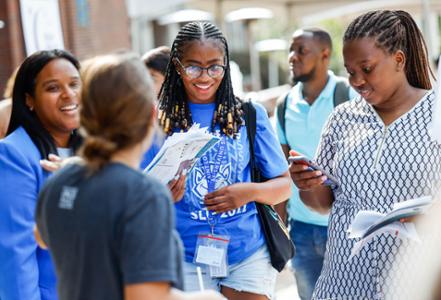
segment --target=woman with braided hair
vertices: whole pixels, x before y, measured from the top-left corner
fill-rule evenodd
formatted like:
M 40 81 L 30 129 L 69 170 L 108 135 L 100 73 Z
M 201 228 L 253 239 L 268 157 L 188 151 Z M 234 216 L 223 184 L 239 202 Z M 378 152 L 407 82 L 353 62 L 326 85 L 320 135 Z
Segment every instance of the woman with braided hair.
M 371 210 L 383 213 L 390 211 L 395 203 L 435 193 L 436 186 L 441 180 L 441 146 L 431 139 L 428 133 L 428 127 L 431 121 L 434 99 L 429 75 L 430 71 L 425 44 L 422 35 L 413 19 L 407 12 L 382 10 L 367 13 L 358 17 L 350 24 L 345 33 L 343 53 L 345 66 L 349 74 L 349 82 L 361 97 L 336 108 L 323 132 L 316 160 L 325 170 L 338 178 L 340 186 L 332 190 L 322 185 L 326 177 L 320 172 L 311 172 L 300 166 L 292 164 L 290 170 L 293 181 L 302 192 L 309 194 L 312 200 L 314 196 L 321 195 L 315 203 L 305 203 L 314 208 L 331 207 L 327 247 L 322 272 L 316 284 L 313 299 L 384 299 L 386 293 L 393 299 L 403 299 L 394 297 L 399 286 L 391 283 L 391 276 L 399 275 L 389 273 L 399 250 L 412 251 L 412 242 L 388 233 L 378 235 L 369 241 L 354 257 L 350 255 L 356 240 L 348 238 L 347 229 L 357 213 L 362 210 Z
M 183 26 L 174 40 L 165 80 L 160 92 L 158 117 L 164 131 L 168 135 L 189 129 L 196 122 L 202 127 L 208 127 L 209 131 L 221 138 L 219 142 L 202 157 L 187 176 L 184 197 L 175 204 L 177 216 L 177 228 L 184 243 L 186 262 L 184 266 L 185 290 L 198 290 L 197 263 L 203 266 L 202 275 L 205 287 L 219 290 L 229 299 L 266 299 L 272 297 L 276 278 L 276 270 L 271 266 L 269 256 L 257 214 L 255 201 L 268 204 L 275 204 L 286 199 L 290 195 L 289 176 L 286 162 L 276 139 L 264 108 L 255 104 L 256 116 L 255 159 L 263 175 L 270 180 L 264 183 L 252 183 L 250 173 L 250 154 L 246 127 L 243 124 L 242 102 L 233 93 L 230 75 L 229 57 L 227 41 L 219 30 L 212 24 L 205 22 L 193 22 Z M 201 233 L 207 233 L 225 246 L 224 250 L 214 251 Z M 206 257 L 212 258 L 211 265 L 205 261 Z M 204 259 L 202 250 L 208 250 Z

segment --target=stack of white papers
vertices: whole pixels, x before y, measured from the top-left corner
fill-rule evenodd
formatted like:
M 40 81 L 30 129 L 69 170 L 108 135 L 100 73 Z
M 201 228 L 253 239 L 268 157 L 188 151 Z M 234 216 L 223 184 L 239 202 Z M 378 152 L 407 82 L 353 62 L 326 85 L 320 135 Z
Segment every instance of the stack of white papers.
M 349 234 L 349 238 L 362 238 L 354 246 L 351 253 L 350 260 L 355 254 L 356 256 L 364 245 L 375 237 L 383 233 L 389 233 L 401 238 L 411 239 L 419 242 L 419 238 L 413 223 L 408 222 L 404 223 L 400 222 L 400 219 L 416 216 L 426 212 L 432 203 L 432 197 L 428 196 L 422 197 L 405 201 L 394 204 L 393 208 L 389 213 L 384 214 L 374 211 L 360 211 L 355 217 L 347 231 Z
M 159 179 L 162 183 L 166 184 L 176 176 L 188 173 L 202 155 L 220 140 L 220 138 L 209 133 L 206 128 L 199 128 L 199 124 L 194 124 L 187 132 L 181 133 L 174 133 L 167 139 L 162 147 L 150 164 L 146 167 L 145 172 Z

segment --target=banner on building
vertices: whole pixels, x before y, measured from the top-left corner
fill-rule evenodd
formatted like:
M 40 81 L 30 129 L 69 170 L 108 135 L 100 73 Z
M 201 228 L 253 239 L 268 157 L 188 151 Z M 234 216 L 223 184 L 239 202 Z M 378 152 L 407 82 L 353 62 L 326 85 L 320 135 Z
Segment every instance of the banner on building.
M 39 50 L 57 49 L 64 49 L 64 46 L 59 6 L 58 0 L 20 0 L 21 16 L 23 32 L 27 56 Z

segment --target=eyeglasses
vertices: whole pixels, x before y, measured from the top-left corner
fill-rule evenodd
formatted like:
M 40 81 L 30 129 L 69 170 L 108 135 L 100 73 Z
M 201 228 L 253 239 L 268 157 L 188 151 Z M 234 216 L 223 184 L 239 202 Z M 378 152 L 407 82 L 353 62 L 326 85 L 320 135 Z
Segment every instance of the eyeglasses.
M 226 66 L 215 64 L 209 66 L 205 68 L 203 67 L 192 65 L 186 66 L 186 67 L 182 64 L 178 58 L 176 58 L 176 60 L 185 72 L 186 75 L 192 79 L 195 79 L 201 76 L 204 70 L 207 70 L 207 74 L 212 78 L 217 78 L 223 76 L 226 68 Z

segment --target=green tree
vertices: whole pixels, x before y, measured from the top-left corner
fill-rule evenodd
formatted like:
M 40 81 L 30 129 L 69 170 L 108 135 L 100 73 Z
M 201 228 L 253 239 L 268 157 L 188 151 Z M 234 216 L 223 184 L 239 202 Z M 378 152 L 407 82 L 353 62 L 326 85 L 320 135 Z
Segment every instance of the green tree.
M 327 31 L 330 35 L 332 40 L 333 45 L 333 49 L 330 64 L 330 68 L 335 74 L 340 75 L 347 76 L 344 66 L 343 58 L 342 54 L 343 42 L 343 36 L 345 28 L 345 24 L 341 20 L 335 19 L 328 19 L 321 22 L 317 25 Z

